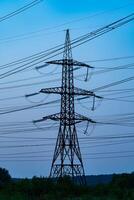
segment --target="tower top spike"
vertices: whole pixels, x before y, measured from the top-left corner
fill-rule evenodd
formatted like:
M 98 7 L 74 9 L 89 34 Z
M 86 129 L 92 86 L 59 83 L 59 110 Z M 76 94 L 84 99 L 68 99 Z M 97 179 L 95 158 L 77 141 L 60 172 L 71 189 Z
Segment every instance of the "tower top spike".
M 63 59 L 68 60 L 72 60 L 72 52 L 71 45 L 70 36 L 69 29 L 67 29 L 66 32 L 65 42 L 63 55 Z

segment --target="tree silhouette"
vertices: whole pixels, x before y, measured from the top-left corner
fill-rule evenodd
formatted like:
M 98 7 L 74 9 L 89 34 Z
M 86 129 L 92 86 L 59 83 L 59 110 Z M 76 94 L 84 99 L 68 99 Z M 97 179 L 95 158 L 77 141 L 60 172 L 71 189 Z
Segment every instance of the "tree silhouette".
M 0 187 L 1 187 L 10 182 L 11 181 L 11 177 L 8 171 L 9 170 L 7 170 L 4 168 L 0 168 Z

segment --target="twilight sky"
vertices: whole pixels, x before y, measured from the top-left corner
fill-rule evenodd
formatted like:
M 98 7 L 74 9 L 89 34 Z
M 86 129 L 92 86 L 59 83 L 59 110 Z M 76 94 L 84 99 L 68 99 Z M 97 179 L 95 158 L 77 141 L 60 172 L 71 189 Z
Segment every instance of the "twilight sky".
M 58 66 L 49 66 L 39 71 L 35 70 L 35 66 L 28 69 L 5 78 L 1 78 L 1 74 L 21 65 L 6 66 L 8 67 L 3 69 L 4 65 L 16 60 L 41 52 L 64 42 L 66 29 L 70 28 L 70 35 L 72 39 L 97 29 L 132 13 L 134 9 L 134 2 L 131 0 L 114 0 L 110 1 L 104 0 L 45 0 L 28 10 L 0 23 L 0 87 L 1 91 L 0 100 L 0 123 L 1 127 L 0 132 L 0 139 L 1 143 L 0 150 L 0 166 L 8 169 L 13 177 L 31 177 L 35 175 L 48 177 L 59 124 L 52 121 L 46 121 L 36 127 L 32 124 L 32 120 L 39 119 L 49 114 L 59 112 L 60 108 L 60 102 L 22 111 L 10 113 L 5 112 L 27 106 L 31 106 L 40 103 L 45 103 L 61 98 L 57 95 L 40 95 L 26 99 L 25 94 L 37 92 L 42 88 L 49 87 L 60 86 L 61 82 L 61 68 Z M 113 173 L 130 172 L 134 171 L 134 151 L 133 144 L 134 128 L 133 124 L 134 112 L 134 98 L 133 94 L 134 88 L 134 81 L 130 81 L 107 89 L 98 91 L 96 94 L 105 97 L 99 106 L 98 102 L 95 111 L 91 111 L 92 103 L 92 99 L 86 99 L 82 101 L 76 101 L 76 111 L 93 119 L 100 122 L 111 122 L 111 125 L 97 125 L 93 128 L 91 124 L 88 130 L 88 134 L 84 136 L 84 131 L 86 127 L 86 123 L 79 125 L 77 129 L 86 174 L 105 174 Z M 84 80 L 86 71 L 82 69 L 75 71 L 75 85 L 81 88 L 90 90 L 134 75 L 134 44 L 133 40 L 134 30 L 134 21 L 131 22 L 115 30 L 78 47 L 72 50 L 74 59 L 85 62 L 95 67 L 91 77 L 86 83 Z M 30 0 L 0 0 L 0 17 L 1 17 L 31 2 Z M 122 66 L 127 65 L 123 69 L 106 72 L 96 73 L 97 71 L 113 67 Z M 107 61 L 102 61 L 103 59 L 116 58 L 122 57 L 122 59 L 114 59 Z M 109 136 L 119 137 L 111 140 Z M 61 55 L 54 59 L 63 58 Z

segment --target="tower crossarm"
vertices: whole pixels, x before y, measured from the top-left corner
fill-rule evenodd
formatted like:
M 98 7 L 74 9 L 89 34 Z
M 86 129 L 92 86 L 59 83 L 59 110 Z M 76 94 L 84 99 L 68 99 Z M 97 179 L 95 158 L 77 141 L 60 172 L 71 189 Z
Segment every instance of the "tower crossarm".
M 62 64 L 66 65 L 64 64 L 68 65 L 77 66 L 91 68 L 95 68 L 85 63 L 81 62 L 71 59 L 61 59 L 59 60 L 55 60 L 46 62 L 47 64 L 51 64 L 64 65 Z
M 60 114 L 61 113 L 57 113 L 55 114 L 50 115 L 43 117 L 43 118 L 38 120 L 34 120 L 33 123 L 36 123 L 44 121 L 50 119 L 55 121 L 59 121 L 61 119 Z
M 92 96 L 98 98 L 102 98 L 102 97 L 97 95 L 92 91 L 85 90 L 80 88 L 74 87 L 74 95 L 79 95 L 84 96 L 84 95 L 88 96 Z
M 60 87 L 55 87 L 51 88 L 48 88 L 42 89 L 41 88 L 40 93 L 47 93 L 51 94 L 52 93 L 61 94 L 62 92 L 62 88 Z
M 93 123 L 97 123 L 95 121 L 87 117 L 77 113 L 75 113 L 75 122 L 78 123 L 83 121 L 87 121 Z
M 74 124 L 79 123 L 83 121 L 87 121 L 93 123 L 97 123 L 95 121 L 89 118 L 77 113 L 75 113 L 74 118 L 72 115 L 72 118 L 70 120 L 70 124 L 68 124 L 68 120 L 66 117 L 66 125 Z M 33 123 L 36 123 L 44 121 L 50 119 L 50 120 L 59 121 L 63 119 L 61 114 L 60 113 L 56 113 L 56 114 L 49 115 L 44 117 L 43 118 L 38 120 L 34 120 Z
M 94 68 L 94 67 L 89 65 L 85 63 L 74 60 L 73 59 L 73 64 L 74 66 L 78 66 L 90 68 Z
M 79 95 L 84 96 L 84 95 L 88 96 L 92 96 L 98 98 L 102 98 L 102 97 L 97 95 L 93 92 L 91 91 L 85 90 L 75 87 L 74 86 L 74 90 L 71 92 L 73 93 L 71 93 L 67 91 L 63 91 L 61 87 L 54 87 L 52 88 L 48 88 L 42 89 L 41 88 L 40 93 L 47 93 L 52 94 L 50 93 L 58 94 L 62 94 L 60 95 L 65 94 L 75 95 L 78 96 Z

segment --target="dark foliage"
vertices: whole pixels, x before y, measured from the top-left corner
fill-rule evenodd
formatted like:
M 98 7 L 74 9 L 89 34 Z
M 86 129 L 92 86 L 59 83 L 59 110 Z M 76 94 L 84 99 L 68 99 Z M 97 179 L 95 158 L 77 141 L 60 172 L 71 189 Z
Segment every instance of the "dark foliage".
M 0 188 L 2 188 L 3 187 L 11 181 L 11 177 L 8 171 L 9 170 L 7 170 L 4 168 L 0 168 Z
M 89 200 L 87 199 L 96 200 L 133 200 L 134 198 L 134 173 L 130 174 L 113 175 L 113 179 L 111 183 L 107 184 L 101 184 L 94 186 L 81 186 L 73 183 L 71 179 L 67 177 L 62 178 L 57 181 L 42 177 L 34 177 L 31 179 L 23 179 L 16 181 L 13 180 L 9 182 L 8 183 L 5 187 L 1 188 L 0 195 L 0 200 L 62 200 Z

